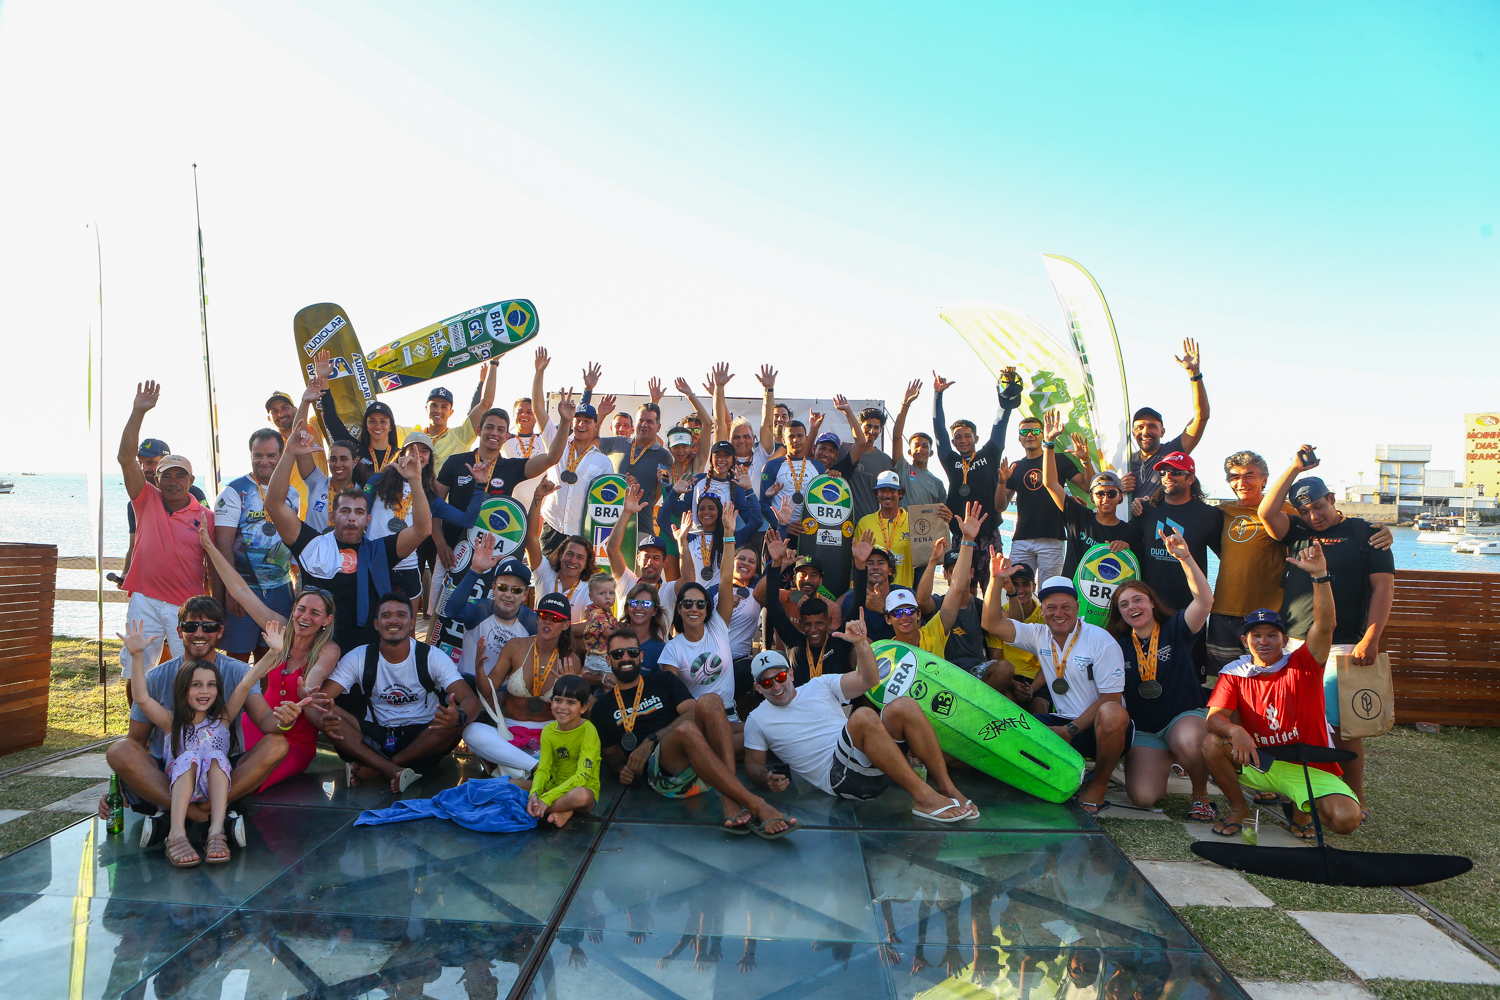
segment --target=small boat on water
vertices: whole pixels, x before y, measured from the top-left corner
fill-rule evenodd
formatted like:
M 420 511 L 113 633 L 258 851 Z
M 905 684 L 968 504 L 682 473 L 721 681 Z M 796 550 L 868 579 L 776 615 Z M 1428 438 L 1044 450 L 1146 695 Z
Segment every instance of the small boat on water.
M 1500 538 L 1500 523 L 1482 523 L 1475 514 L 1467 518 L 1458 515 L 1448 516 L 1419 515 L 1414 525 L 1418 532 L 1417 542 L 1436 543 L 1453 545 L 1474 537 L 1487 538 Z
M 1495 555 L 1500 555 L 1500 538 L 1490 538 L 1486 539 L 1470 536 L 1453 545 L 1451 551 L 1457 554 Z
M 0 479 L 0 494 L 12 493 L 15 485 L 13 480 L 8 480 Z

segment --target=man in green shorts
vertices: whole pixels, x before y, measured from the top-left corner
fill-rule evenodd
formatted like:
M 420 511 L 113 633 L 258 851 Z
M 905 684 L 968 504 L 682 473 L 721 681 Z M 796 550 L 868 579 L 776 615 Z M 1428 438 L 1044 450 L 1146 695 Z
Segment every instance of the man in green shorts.
M 1296 835 L 1309 840 L 1315 837 L 1302 765 L 1268 759 L 1259 753 L 1259 748 L 1300 743 L 1320 747 L 1333 746 L 1324 710 L 1323 671 L 1331 646 L 1335 616 L 1331 579 L 1320 543 L 1314 541 L 1297 557 L 1289 557 L 1287 562 L 1310 575 L 1313 593 L 1313 624 L 1302 647 L 1285 654 L 1286 627 L 1278 612 L 1262 608 L 1244 617 L 1242 641 L 1248 653 L 1222 669 L 1210 700 L 1203 754 L 1216 784 L 1228 799 L 1231 813 L 1212 828 L 1215 834 L 1228 837 L 1238 834 L 1251 813 L 1243 789 L 1286 795 L 1294 803 Z M 1313 796 L 1323 826 L 1343 835 L 1354 832 L 1361 823 L 1360 805 L 1336 764 L 1309 764 Z

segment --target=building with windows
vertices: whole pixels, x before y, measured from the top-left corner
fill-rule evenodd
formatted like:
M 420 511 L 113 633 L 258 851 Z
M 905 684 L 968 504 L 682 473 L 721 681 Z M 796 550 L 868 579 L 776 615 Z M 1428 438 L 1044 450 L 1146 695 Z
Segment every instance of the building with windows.
M 1362 474 L 1360 483 L 1345 488 L 1345 500 L 1352 503 L 1395 506 L 1403 512 L 1418 513 L 1424 508 L 1444 508 L 1459 510 L 1466 505 L 1476 510 L 1496 507 L 1495 490 L 1487 490 L 1483 482 L 1469 486 L 1457 481 L 1454 470 L 1429 469 L 1432 445 L 1391 444 L 1377 445 L 1375 457 L 1377 470 L 1375 482 L 1365 482 Z

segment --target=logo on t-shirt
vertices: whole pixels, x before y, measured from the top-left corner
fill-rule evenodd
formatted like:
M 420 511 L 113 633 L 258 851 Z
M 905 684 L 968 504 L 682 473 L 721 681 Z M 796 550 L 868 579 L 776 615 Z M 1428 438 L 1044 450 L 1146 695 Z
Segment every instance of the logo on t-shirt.
M 711 683 L 717 679 L 723 668 L 723 661 L 716 653 L 706 652 L 695 658 L 689 669 L 690 675 L 696 684 L 703 685 Z
M 414 691 L 402 684 L 394 684 L 381 693 L 379 700 L 391 706 L 410 705 L 422 700 L 426 696 L 420 688 Z
M 338 572 L 351 574 L 357 572 L 358 562 L 358 552 L 354 549 L 340 549 L 341 564 Z
M 1240 543 L 1252 540 L 1259 533 L 1260 525 L 1258 518 L 1252 515 L 1236 515 L 1228 526 L 1228 534 L 1231 541 Z
M 555 756 L 559 759 L 569 759 L 570 755 L 568 747 L 564 746 L 560 746 L 555 749 Z
M 1037 490 L 1042 488 L 1041 469 L 1029 469 L 1025 475 L 1024 480 L 1026 487 L 1031 490 Z
M 1280 727 L 1279 711 L 1274 703 L 1267 703 L 1265 710 L 1265 717 L 1269 728 L 1277 731 Z

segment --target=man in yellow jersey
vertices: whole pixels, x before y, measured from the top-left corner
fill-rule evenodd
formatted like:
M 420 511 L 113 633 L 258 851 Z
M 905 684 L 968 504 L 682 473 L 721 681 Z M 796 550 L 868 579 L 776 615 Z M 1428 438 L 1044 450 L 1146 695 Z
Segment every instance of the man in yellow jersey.
M 495 377 L 499 359 L 492 359 L 483 369 L 482 392 L 464 421 L 456 426 L 448 426 L 454 407 L 454 397 L 451 391 L 443 387 L 435 387 L 428 393 L 427 402 L 429 423 L 426 427 L 418 426 L 399 428 L 400 439 L 404 442 L 408 433 L 421 432 L 432 438 L 432 464 L 435 471 L 440 470 L 448 457 L 472 449 L 483 415 L 492 408 L 496 390 Z
M 894 586 L 911 587 L 915 578 L 911 550 L 908 512 L 900 505 L 904 492 L 897 472 L 887 470 L 878 474 L 874 491 L 878 507 L 876 511 L 860 519 L 855 530 L 855 537 L 862 537 L 868 532 L 873 536 L 876 546 L 888 552 L 894 561 L 891 571 L 891 581 Z

